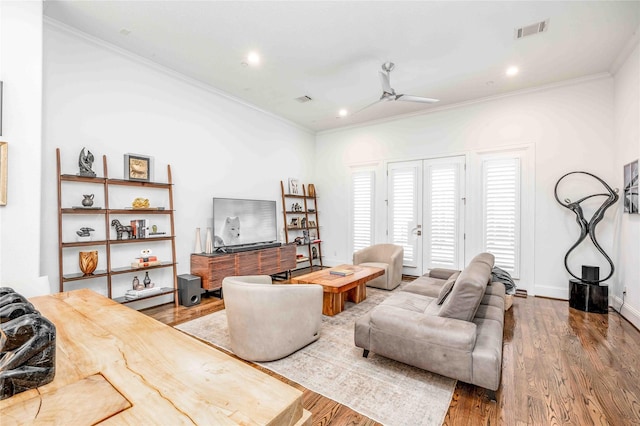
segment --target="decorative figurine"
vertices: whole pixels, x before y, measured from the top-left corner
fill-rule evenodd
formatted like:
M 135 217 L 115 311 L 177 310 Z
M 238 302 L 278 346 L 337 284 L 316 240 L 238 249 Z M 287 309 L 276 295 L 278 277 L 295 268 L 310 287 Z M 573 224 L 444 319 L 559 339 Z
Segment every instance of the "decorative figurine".
M 41 315 L 27 299 L 10 288 L 4 286 L 0 291 L 0 331 L 2 351 L 0 358 L 0 400 L 4 400 L 22 392 L 40 387 L 52 381 L 55 375 L 56 335 L 55 325 Z
M 313 259 L 317 259 L 318 258 L 318 254 L 317 249 L 314 245 L 314 247 L 312 247 L 312 257 Z
M 89 207 L 93 206 L 93 204 L 94 194 L 89 194 L 87 195 L 83 195 L 84 199 L 82 201 L 82 205 L 85 207 Z
M 76 231 L 76 234 L 80 237 L 91 237 L 90 231 L 91 232 L 95 231 L 95 229 L 88 227 L 83 227 L 78 231 Z
M 559 204 L 575 213 L 577 222 L 580 228 L 580 236 L 567 252 L 564 259 L 565 268 L 569 274 L 575 278 L 593 284 L 597 284 L 607 280 L 614 274 L 614 265 L 612 261 L 596 240 L 596 236 L 595 229 L 597 225 L 604 217 L 605 211 L 611 206 L 616 203 L 619 197 L 617 193 L 618 189 L 613 189 L 603 180 L 591 173 L 582 171 L 574 171 L 563 175 L 557 182 L 554 189 L 554 195 Z M 610 272 L 604 279 L 592 280 L 584 280 L 576 275 L 569 269 L 568 262 L 568 258 L 571 252 L 585 239 L 588 234 L 597 250 L 600 252 L 610 265 Z M 572 174 L 584 174 L 592 177 L 602 184 L 608 193 L 597 193 L 585 196 L 576 201 L 572 202 L 569 198 L 565 198 L 563 203 L 558 196 L 558 186 L 563 179 Z M 588 222 L 584 217 L 583 209 L 580 204 L 584 201 L 594 197 L 607 197 L 596 211 Z
M 133 230 L 133 227 L 129 225 L 122 225 L 119 220 L 115 219 L 113 219 L 111 223 L 111 226 L 115 226 L 117 235 L 117 240 L 122 240 L 122 235 L 125 231 L 128 235 L 128 239 L 135 239 L 136 237 Z
M 88 150 L 85 151 L 86 147 L 83 147 L 79 155 L 78 163 L 79 167 L 79 176 L 95 177 L 96 173 L 92 169 L 92 165 L 94 161 L 94 157 L 92 153 Z
M 135 209 L 144 209 L 149 208 L 150 204 L 148 199 L 140 197 L 137 197 L 132 203 L 132 207 Z

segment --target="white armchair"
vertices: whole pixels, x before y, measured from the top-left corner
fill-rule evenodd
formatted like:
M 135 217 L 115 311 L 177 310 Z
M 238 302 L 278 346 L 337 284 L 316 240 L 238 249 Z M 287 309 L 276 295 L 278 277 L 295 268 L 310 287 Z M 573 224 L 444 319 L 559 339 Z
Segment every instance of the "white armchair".
M 256 276 L 236 276 L 224 278 L 222 285 L 231 343 L 231 350 L 239 357 L 246 360 L 259 362 L 276 360 L 289 355 L 319 338 L 322 316 L 323 290 L 321 286 L 310 284 L 306 285 L 272 284 L 271 277 L 264 275 Z
M 402 246 L 391 244 L 377 244 L 357 251 L 353 255 L 353 265 L 371 266 L 385 269 L 385 274 L 366 283 L 367 286 L 390 290 L 396 288 L 400 283 L 402 279 L 403 256 L 404 251 Z

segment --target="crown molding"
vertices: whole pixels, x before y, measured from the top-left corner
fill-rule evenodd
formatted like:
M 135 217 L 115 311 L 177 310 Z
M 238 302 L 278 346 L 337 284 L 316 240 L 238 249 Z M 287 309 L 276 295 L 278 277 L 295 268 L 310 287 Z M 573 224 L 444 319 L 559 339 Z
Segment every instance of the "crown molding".
M 603 72 L 577 78 L 519 90 L 459 102 L 430 109 L 426 111 L 419 111 L 370 121 L 317 132 L 317 136 L 363 127 L 401 120 L 418 116 L 422 116 L 439 112 L 502 99 L 561 88 L 607 78 L 613 77 L 609 72 Z
M 265 110 L 253 104 L 243 100 L 222 90 L 218 89 L 199 80 L 187 76 L 177 71 L 148 59 L 101 39 L 47 16 L 43 16 L 45 25 L 60 31 L 82 39 L 126 58 L 188 84 L 200 89 L 235 102 L 253 110 L 261 113 L 273 119 L 305 132 L 311 135 L 316 135 L 315 131 L 278 115 Z
M 616 57 L 611 65 L 609 70 L 610 74 L 615 75 L 619 70 L 634 50 L 638 44 L 640 40 L 640 26 L 639 26 Z

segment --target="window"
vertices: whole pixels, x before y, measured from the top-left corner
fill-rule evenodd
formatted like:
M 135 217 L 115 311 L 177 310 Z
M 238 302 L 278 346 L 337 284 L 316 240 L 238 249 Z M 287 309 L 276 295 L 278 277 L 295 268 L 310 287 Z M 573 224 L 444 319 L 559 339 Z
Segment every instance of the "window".
M 492 253 L 495 257 L 495 265 L 510 273 L 515 278 L 519 278 L 520 252 L 520 195 L 521 191 L 520 184 L 520 158 L 500 158 L 486 159 L 482 162 L 483 210 L 483 246 L 485 251 Z
M 370 170 L 358 171 L 352 173 L 352 246 L 354 252 L 363 248 L 373 245 L 374 235 L 374 188 L 375 176 L 374 172 Z

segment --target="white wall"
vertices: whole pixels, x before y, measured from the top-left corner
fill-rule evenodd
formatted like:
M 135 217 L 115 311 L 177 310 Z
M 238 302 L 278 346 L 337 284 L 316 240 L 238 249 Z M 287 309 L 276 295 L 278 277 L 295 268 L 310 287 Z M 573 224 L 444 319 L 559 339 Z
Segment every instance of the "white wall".
M 41 199 L 42 87 L 42 2 L 4 2 L 0 3 L 0 80 L 4 81 L 2 134 L 0 140 L 8 142 L 8 178 L 7 205 L 0 207 L 0 286 L 22 287 L 23 283 L 34 282 L 47 271 L 41 269 L 40 256 Z
M 279 181 L 296 176 L 304 183 L 310 182 L 313 169 L 314 135 L 284 121 L 218 94 L 195 82 L 191 81 L 104 44 L 68 30 L 55 23 L 46 23 L 44 31 L 44 112 L 43 175 L 47 177 L 43 190 L 43 214 L 51 225 L 42 231 L 42 246 L 44 255 L 44 269 L 54 283 L 58 283 L 57 250 L 57 231 L 54 226 L 57 216 L 55 154 L 56 146 L 61 148 L 63 173 L 77 174 L 77 157 L 83 146 L 89 147 L 96 157 L 95 171 L 102 176 L 101 157 L 107 155 L 109 177 L 123 178 L 123 153 L 147 154 L 155 158 L 156 181 L 166 181 L 166 165 L 171 164 L 174 186 L 178 274 L 190 272 L 190 254 L 194 248 L 196 227 L 202 228 L 203 244 L 206 226 L 211 226 L 213 197 L 248 198 L 278 200 L 278 225 L 282 225 Z M 77 253 L 73 251 L 69 263 L 77 262 Z M 75 203 L 79 203 L 83 192 L 77 191 Z M 150 202 L 154 205 L 153 194 L 149 194 Z M 109 207 L 116 208 L 112 199 Z M 104 294 L 105 289 L 95 288 Z
M 568 276 L 563 264 L 564 255 L 579 234 L 573 214 L 555 201 L 553 193 L 555 183 L 566 171 L 588 170 L 611 184 L 619 177 L 618 170 L 613 170 L 614 155 L 610 147 L 613 142 L 613 80 L 609 77 L 595 77 L 591 80 L 450 108 L 445 108 L 421 115 L 381 123 L 318 134 L 316 145 L 316 180 L 323 189 L 322 198 L 323 223 L 328 226 L 323 231 L 324 246 L 323 253 L 334 263 L 349 261 L 347 233 L 349 222 L 347 207 L 349 188 L 348 173 L 350 164 L 371 162 L 384 165 L 387 160 L 427 158 L 461 153 L 472 154 L 479 151 L 514 145 L 530 145 L 535 153 L 535 204 L 534 241 L 534 253 L 522 260 L 531 271 L 524 286 L 532 294 L 568 299 Z M 599 241 L 611 255 L 613 225 L 616 208 L 612 208 L 598 227 Z M 581 247 L 576 253 L 578 271 L 580 263 L 602 265 L 605 274 L 608 266 L 592 254 L 589 247 Z M 378 196 L 377 218 L 386 218 L 385 198 Z M 377 189 L 384 188 L 383 167 L 378 167 Z M 376 241 L 385 241 L 384 226 L 378 226 Z M 475 213 L 467 211 L 467 219 Z M 475 253 L 467 253 L 468 260 Z
M 615 147 L 616 151 L 615 166 L 615 179 L 619 187 L 623 188 L 623 165 L 640 158 L 640 48 L 637 43 L 631 53 L 614 76 Z M 626 287 L 627 291 L 621 313 L 640 328 L 640 215 L 625 214 L 620 211 L 616 232 L 618 267 L 612 294 L 615 300 L 614 307 L 619 308 L 622 301 L 622 291 Z

